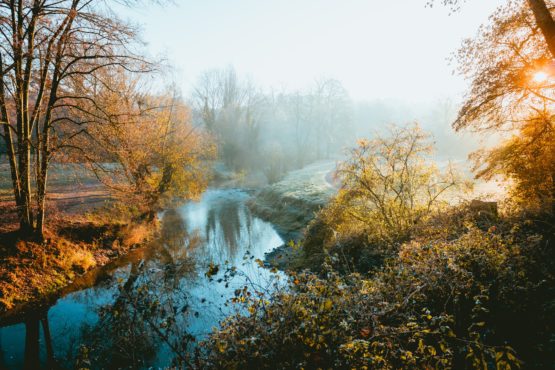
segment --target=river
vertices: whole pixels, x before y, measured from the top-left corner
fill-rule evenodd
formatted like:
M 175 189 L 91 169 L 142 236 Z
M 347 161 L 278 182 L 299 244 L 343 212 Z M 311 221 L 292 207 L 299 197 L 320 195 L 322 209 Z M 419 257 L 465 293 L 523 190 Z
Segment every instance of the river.
M 165 368 L 193 349 L 198 341 L 206 337 L 223 317 L 238 309 L 229 302 L 245 286 L 258 291 L 273 289 L 282 276 L 259 266 L 265 253 L 282 244 L 282 240 L 271 225 L 252 215 L 245 203 L 249 196 L 241 190 L 227 189 L 207 190 L 198 202 L 191 202 L 161 214 L 161 238 L 104 267 L 89 273 L 74 282 L 52 305 L 39 312 L 27 315 L 17 322 L 0 328 L 0 369 L 72 369 L 78 364 L 91 364 L 93 368 Z

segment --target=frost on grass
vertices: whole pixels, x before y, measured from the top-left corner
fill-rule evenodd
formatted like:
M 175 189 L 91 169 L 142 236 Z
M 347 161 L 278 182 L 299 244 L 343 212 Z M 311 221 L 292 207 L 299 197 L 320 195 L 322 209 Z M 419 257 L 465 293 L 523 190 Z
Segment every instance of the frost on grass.
M 264 219 L 269 220 L 274 224 L 278 232 L 285 240 L 298 239 L 302 230 L 314 216 L 315 212 L 325 205 L 336 192 L 336 188 L 330 183 L 336 166 L 336 161 L 319 161 L 303 168 L 289 173 L 283 180 L 263 188 L 252 200 L 249 204 L 254 213 Z

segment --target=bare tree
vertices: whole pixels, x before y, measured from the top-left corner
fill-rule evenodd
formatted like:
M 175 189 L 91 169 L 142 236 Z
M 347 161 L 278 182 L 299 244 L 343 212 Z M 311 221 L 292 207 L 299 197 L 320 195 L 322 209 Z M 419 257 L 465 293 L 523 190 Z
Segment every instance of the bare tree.
M 220 152 L 228 165 L 236 168 L 250 166 L 254 155 L 258 150 L 258 139 L 260 134 L 262 119 L 262 109 L 265 97 L 252 81 L 240 79 L 232 66 L 222 70 L 213 70 L 205 72 L 199 78 L 193 93 L 193 105 L 207 130 L 213 134 L 219 140 Z
M 98 75 L 93 72 L 118 65 L 128 69 L 142 70 L 148 67 L 132 47 L 138 43 L 135 29 L 119 20 L 110 10 L 107 2 L 84 0 L 7 0 L 0 2 L 0 114 L 10 167 L 14 194 L 21 230 L 24 235 L 35 235 L 42 238 L 45 220 L 45 204 L 49 162 L 58 149 L 64 147 L 64 137 L 79 135 L 85 130 L 87 122 L 75 119 L 71 112 L 82 110 L 81 102 L 91 100 L 86 89 L 75 90 L 75 86 L 90 87 Z M 36 199 L 33 207 L 32 152 L 34 152 L 36 184 L 34 191 Z M 62 135 L 62 127 L 75 126 L 73 131 Z
M 338 80 L 332 79 L 320 79 L 315 82 L 314 86 L 307 94 L 306 99 L 307 103 L 306 110 L 307 122 L 310 127 L 311 134 L 313 141 L 313 149 L 316 159 L 329 158 L 333 148 L 341 145 L 344 139 L 351 121 L 350 99 L 346 90 Z

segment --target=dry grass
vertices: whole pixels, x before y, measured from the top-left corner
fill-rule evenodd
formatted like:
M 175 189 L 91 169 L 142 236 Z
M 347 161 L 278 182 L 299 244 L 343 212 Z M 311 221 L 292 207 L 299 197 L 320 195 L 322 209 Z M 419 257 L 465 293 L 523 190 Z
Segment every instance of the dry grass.
M 152 233 L 152 225 L 144 224 L 140 224 L 136 225 L 129 225 L 124 228 L 120 233 L 122 245 L 126 247 L 130 247 L 141 244 L 148 240 Z
M 7 163 L 0 163 L 0 314 L 22 303 L 42 300 L 46 296 L 53 294 L 71 282 L 76 276 L 122 255 L 148 240 L 156 229 L 155 225 L 137 224 L 129 222 L 135 215 L 136 210 L 122 202 L 114 201 L 107 189 L 94 178 L 83 166 L 75 164 L 62 165 L 52 164 L 49 178 L 49 192 L 47 200 L 47 228 L 46 237 L 43 243 L 19 240 L 16 232 L 18 225 Z
M 52 220 L 44 242 L 19 240 L 16 231 L 9 231 L 0 233 L 0 296 L 0 314 L 15 307 L 20 304 L 32 301 L 40 301 L 44 298 L 55 293 L 68 284 L 76 277 L 95 267 L 103 265 L 113 259 L 126 253 L 131 249 L 147 241 L 157 228 L 151 224 L 127 225 L 116 222 L 108 223 L 100 218 L 92 221 L 92 216 L 84 217 L 71 216 L 71 220 L 60 215 Z

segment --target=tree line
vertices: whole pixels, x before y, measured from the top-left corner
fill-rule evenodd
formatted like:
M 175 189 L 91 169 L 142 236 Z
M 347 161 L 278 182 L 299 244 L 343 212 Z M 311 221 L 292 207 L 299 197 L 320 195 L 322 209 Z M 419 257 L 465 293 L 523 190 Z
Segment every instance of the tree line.
M 352 129 L 353 115 L 352 102 L 346 90 L 339 81 L 332 79 L 319 79 L 310 87 L 302 91 L 274 91 L 266 92 L 256 86 L 252 80 L 241 78 L 232 66 L 227 68 L 207 71 L 200 75 L 194 87 L 191 99 L 196 122 L 212 133 L 218 142 L 220 156 L 231 169 L 236 170 L 263 171 L 271 182 L 277 180 L 285 171 L 298 168 L 316 160 L 335 158 L 354 138 Z

